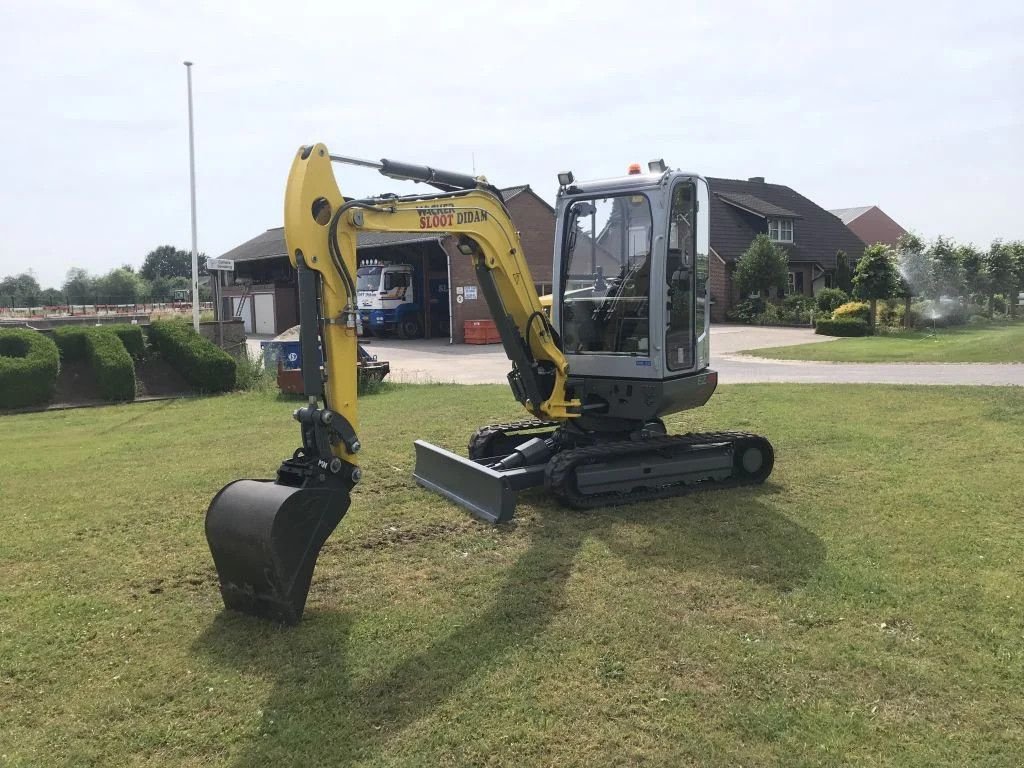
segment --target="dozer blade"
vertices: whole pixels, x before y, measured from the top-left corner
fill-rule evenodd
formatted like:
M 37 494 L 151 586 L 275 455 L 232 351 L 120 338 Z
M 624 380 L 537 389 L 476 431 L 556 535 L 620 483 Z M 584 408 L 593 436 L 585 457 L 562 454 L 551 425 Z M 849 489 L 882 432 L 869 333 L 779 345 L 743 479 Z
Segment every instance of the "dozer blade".
M 226 485 L 214 498 L 207 512 L 205 526 L 207 539 L 219 577 L 221 593 L 226 608 L 292 625 L 301 619 L 317 557 L 323 545 L 350 507 L 350 496 L 345 490 L 322 488 L 302 489 L 259 480 L 239 480 Z
M 499 471 L 421 440 L 414 442 L 416 455 L 414 479 L 422 486 L 444 496 L 481 519 L 494 523 L 506 522 L 514 516 L 517 495 L 517 491 L 543 484 L 544 465 L 535 466 Z

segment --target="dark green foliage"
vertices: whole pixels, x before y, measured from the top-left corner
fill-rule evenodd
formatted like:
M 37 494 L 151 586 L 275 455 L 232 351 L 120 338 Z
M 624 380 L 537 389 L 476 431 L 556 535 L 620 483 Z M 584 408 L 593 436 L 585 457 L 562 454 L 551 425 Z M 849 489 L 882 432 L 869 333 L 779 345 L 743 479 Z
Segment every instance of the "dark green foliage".
M 138 360 L 145 356 L 145 339 L 141 327 L 137 325 L 123 324 L 107 326 L 105 328 L 118 336 L 130 355 L 134 360 Z
M 129 401 L 134 399 L 136 391 L 135 369 L 131 356 L 118 335 L 109 328 L 103 327 L 93 327 L 86 330 L 85 339 L 88 360 L 95 375 L 99 392 L 104 399 L 115 401 Z
M 40 332 L 24 329 L 0 330 L 0 408 L 15 408 L 45 403 L 52 398 L 59 370 L 60 355 L 56 344 Z
M 757 316 L 764 312 L 766 301 L 762 298 L 753 298 L 738 303 L 728 310 L 726 314 L 727 319 L 731 321 L 747 324 L 755 324 Z
M 169 362 L 192 385 L 204 392 L 224 392 L 234 388 L 236 381 L 236 362 L 231 356 L 195 332 L 191 326 L 182 321 L 154 321 L 149 327 L 149 339 L 151 347 Z
M 864 255 L 858 263 L 853 279 L 856 297 L 864 299 L 886 299 L 896 295 L 899 288 L 899 276 L 891 250 L 886 245 L 876 244 L 865 249 Z
M 19 275 L 9 276 L 0 279 L 0 306 L 11 307 L 28 307 L 35 306 L 41 303 L 41 296 L 42 292 L 36 278 L 30 273 L 23 273 Z
M 741 294 L 766 293 L 773 289 L 784 292 L 788 279 L 788 261 L 785 252 L 769 239 L 767 234 L 762 233 L 758 235 L 737 262 L 733 279 Z
M 848 294 L 852 293 L 852 275 L 848 255 L 842 250 L 838 250 L 836 254 L 836 259 L 835 282 L 837 288 Z
M 857 265 L 853 279 L 855 295 L 859 298 L 870 300 L 870 311 L 869 316 L 870 324 L 874 324 L 876 301 L 880 299 L 887 299 L 901 293 L 902 283 L 892 251 L 884 244 L 876 244 L 866 248 L 863 256 Z
M 963 294 L 965 286 L 965 277 L 961 258 L 962 254 L 952 241 L 940 236 L 936 240 L 930 250 L 931 267 L 932 271 L 930 288 L 932 297 L 937 298 L 944 296 L 955 297 Z
M 145 280 L 154 281 L 159 277 L 170 278 L 177 277 L 191 279 L 191 251 L 178 249 L 169 245 L 162 245 L 150 252 L 145 258 L 139 273 Z M 206 274 L 206 254 L 198 254 L 199 271 L 200 275 Z
M 830 314 L 838 307 L 848 302 L 850 298 L 846 292 L 838 288 L 826 288 L 819 292 L 819 294 L 815 297 L 817 309 L 821 312 Z
M 66 362 L 81 361 L 87 358 L 86 336 L 90 330 L 90 326 L 80 325 L 65 325 L 55 329 L 52 336 L 60 352 L 61 359 Z
M 871 329 L 868 323 L 857 319 L 832 319 L 822 318 L 817 321 L 815 329 L 816 334 L 843 337 L 847 337 L 866 336 L 871 335 Z
M 922 296 L 931 295 L 932 277 L 932 265 L 931 254 L 924 242 L 920 237 L 912 233 L 904 233 L 898 240 L 895 247 L 896 258 L 900 274 L 900 287 L 898 291 L 899 295 Z

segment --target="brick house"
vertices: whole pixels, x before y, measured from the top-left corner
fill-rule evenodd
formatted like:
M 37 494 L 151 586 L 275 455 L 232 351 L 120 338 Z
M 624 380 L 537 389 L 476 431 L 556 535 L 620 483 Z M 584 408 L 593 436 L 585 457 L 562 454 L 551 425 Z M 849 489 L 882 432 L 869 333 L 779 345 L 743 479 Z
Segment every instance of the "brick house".
M 358 261 L 370 259 L 394 263 L 412 263 L 425 282 L 419 289 L 428 299 L 424 305 L 424 337 L 450 337 L 459 344 L 464 341 L 464 323 L 469 320 L 490 319 L 490 314 L 477 282 L 471 260 L 457 250 L 455 238 L 443 233 L 362 233 L 358 235 Z M 273 228 L 226 252 L 220 258 L 234 262 L 234 271 L 221 273 L 227 285 L 222 289 L 224 316 L 235 315 L 243 319 L 247 333 L 276 334 L 298 324 L 297 279 L 286 252 L 283 227 Z M 527 262 L 538 291 L 545 293 L 551 291 L 555 210 L 526 184 L 500 190 L 512 219 L 519 232 Z
M 905 229 L 877 206 L 872 205 L 850 208 L 834 209 L 829 212 L 843 221 L 845 225 L 867 244 L 880 243 L 891 246 L 895 245 L 900 236 L 906 233 Z
M 710 192 L 711 267 L 710 271 L 712 319 L 717 322 L 724 321 L 729 310 L 742 299 L 731 278 L 737 261 L 758 234 L 765 233 L 786 252 L 789 262 L 789 291 L 810 296 L 831 285 L 835 273 L 837 251 L 843 250 L 853 264 L 862 254 L 866 244 L 837 217 L 787 186 L 765 182 L 764 177 L 753 177 L 745 181 L 708 177 Z

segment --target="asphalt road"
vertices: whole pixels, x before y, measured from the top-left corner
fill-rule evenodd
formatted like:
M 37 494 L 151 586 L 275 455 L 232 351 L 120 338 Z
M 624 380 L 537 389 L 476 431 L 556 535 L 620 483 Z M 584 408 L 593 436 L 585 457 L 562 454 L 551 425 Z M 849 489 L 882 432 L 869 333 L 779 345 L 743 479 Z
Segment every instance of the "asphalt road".
M 866 383 L 956 385 L 1024 385 L 1024 364 L 953 363 L 949 364 L 915 363 L 898 364 L 880 363 L 866 364 L 768 360 L 737 354 L 742 350 L 815 342 L 828 343 L 828 339 L 816 335 L 809 329 L 774 328 L 728 325 L 712 327 L 712 367 L 718 371 L 720 384 L 772 382 L 789 383 Z M 509 362 L 500 345 L 449 345 L 446 340 L 424 340 L 408 341 L 372 338 L 363 341 L 368 351 L 391 363 L 391 380 L 402 382 L 505 383 Z M 258 353 L 259 339 L 250 339 L 250 346 Z

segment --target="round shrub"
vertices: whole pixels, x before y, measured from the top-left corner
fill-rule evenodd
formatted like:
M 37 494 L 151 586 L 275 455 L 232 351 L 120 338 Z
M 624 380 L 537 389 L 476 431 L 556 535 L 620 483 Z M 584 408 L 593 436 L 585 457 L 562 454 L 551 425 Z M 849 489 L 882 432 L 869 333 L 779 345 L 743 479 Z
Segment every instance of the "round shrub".
M 848 302 L 836 308 L 833 312 L 833 319 L 857 319 L 862 321 L 867 324 L 870 319 L 870 305 L 865 302 Z
M 53 340 L 38 332 L 26 329 L 0 330 L 0 408 L 15 408 L 45 403 L 51 399 L 56 386 L 60 357 L 59 351 Z
M 852 318 L 829 319 L 823 318 L 816 321 L 815 334 L 842 337 L 850 337 L 867 336 L 871 334 L 871 329 L 868 323 L 864 320 Z
M 236 380 L 236 362 L 231 356 L 200 335 L 189 324 L 179 321 L 155 321 L 150 324 L 148 336 L 151 347 L 179 371 L 185 379 L 199 390 L 212 393 L 228 391 L 234 388 Z
M 850 298 L 846 292 L 838 288 L 825 288 L 818 293 L 815 299 L 818 310 L 823 313 L 830 314 L 839 307 L 849 302 Z

